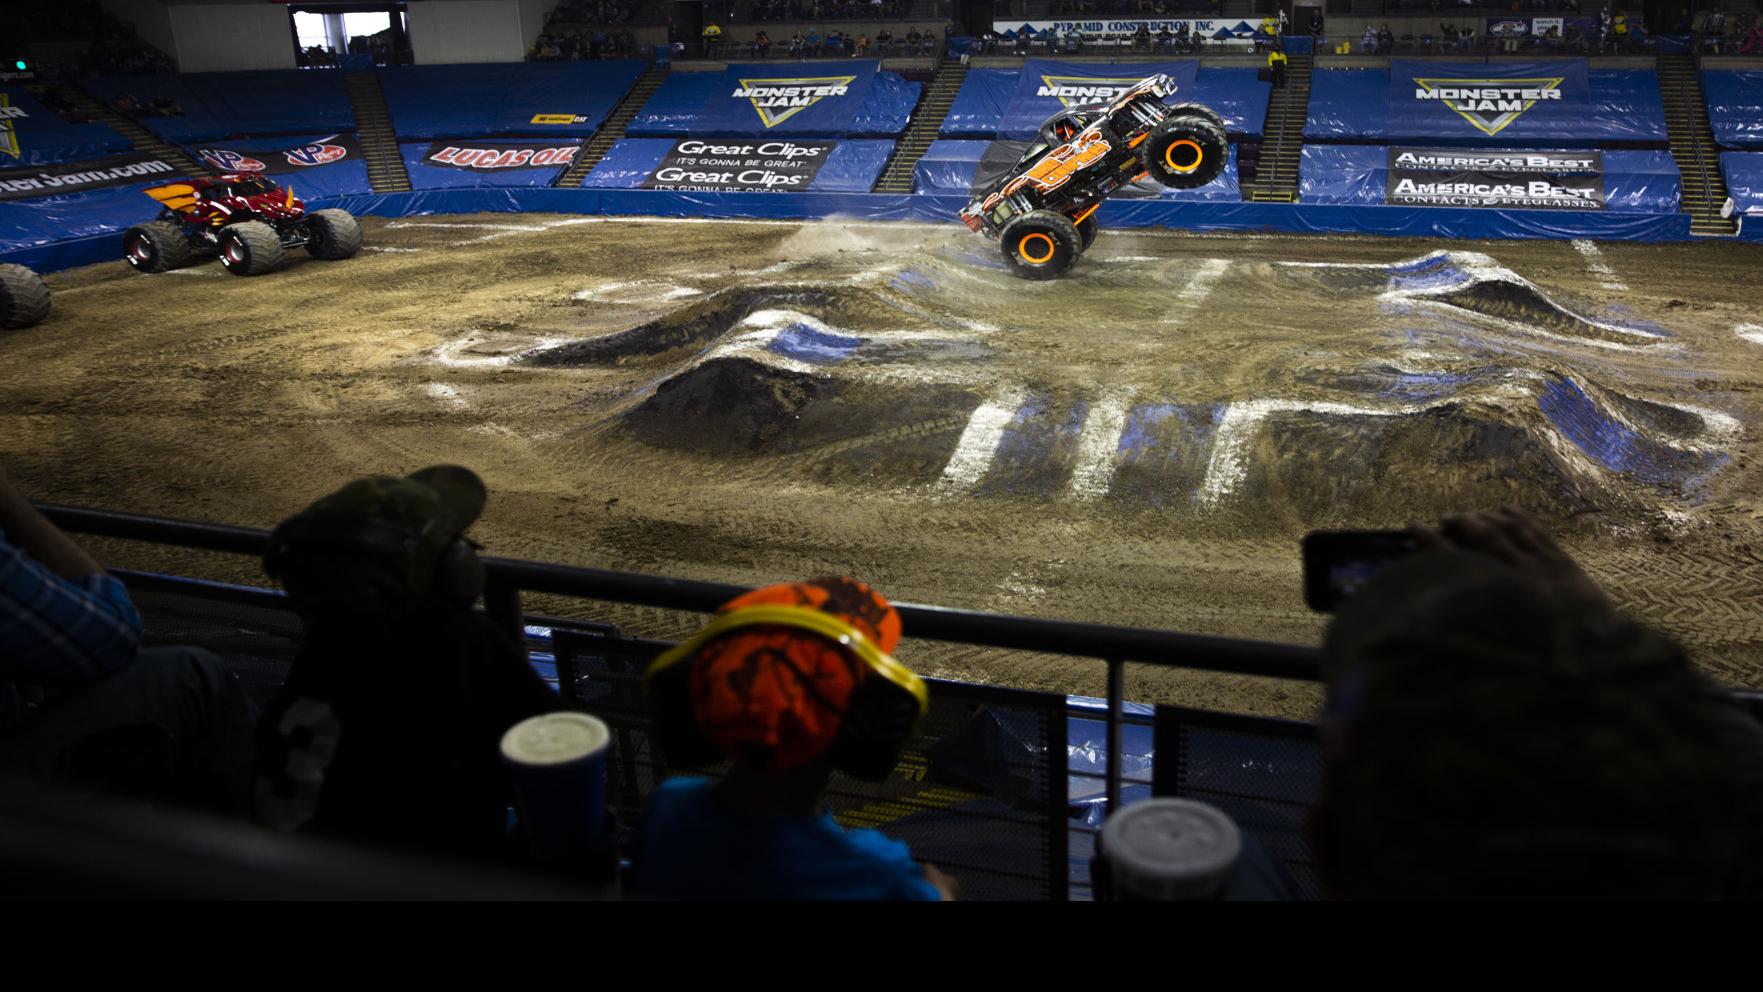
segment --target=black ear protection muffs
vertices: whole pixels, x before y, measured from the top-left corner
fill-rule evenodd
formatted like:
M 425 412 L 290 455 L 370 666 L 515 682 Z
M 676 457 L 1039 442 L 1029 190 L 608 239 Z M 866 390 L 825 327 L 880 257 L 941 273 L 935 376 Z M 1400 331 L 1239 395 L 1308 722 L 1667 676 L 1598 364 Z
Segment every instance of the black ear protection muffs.
M 690 768 L 710 764 L 726 757 L 701 730 L 691 705 L 689 687 L 693 658 L 706 643 L 740 629 L 757 626 L 784 627 L 805 631 L 835 645 L 863 664 L 865 675 L 852 692 L 828 756 L 833 768 L 867 781 L 881 781 L 890 774 L 928 708 L 928 688 L 921 678 L 889 655 L 857 629 L 836 616 L 817 609 L 795 606 L 767 605 L 738 609 L 717 617 L 695 636 L 658 656 L 645 673 L 644 682 L 654 716 L 656 736 L 669 763 Z
M 421 531 L 383 520 L 363 517 L 328 517 L 302 514 L 282 523 L 274 532 L 263 562 L 268 575 L 279 580 L 307 569 L 317 559 L 329 556 L 367 556 L 387 560 L 397 569 L 406 587 L 396 591 L 410 606 L 427 601 L 459 610 L 470 606 L 482 592 L 485 575 L 474 544 L 461 534 L 451 534 L 433 525 Z

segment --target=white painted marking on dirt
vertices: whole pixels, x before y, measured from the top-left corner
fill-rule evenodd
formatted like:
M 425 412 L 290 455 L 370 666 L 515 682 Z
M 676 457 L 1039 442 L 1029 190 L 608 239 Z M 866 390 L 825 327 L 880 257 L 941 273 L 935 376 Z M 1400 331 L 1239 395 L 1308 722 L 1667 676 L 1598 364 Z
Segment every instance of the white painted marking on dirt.
M 416 248 L 370 245 L 364 245 L 363 250 L 372 252 L 391 253 L 417 253 L 423 249 Z
M 450 385 L 436 382 L 427 384 L 426 391 L 428 395 L 449 405 L 462 408 L 468 405 L 456 388 Z
M 1392 416 L 1419 411 L 1434 404 L 1389 408 L 1359 407 L 1341 403 L 1297 400 L 1250 400 L 1230 403 L 1217 428 L 1207 470 L 1198 494 L 1203 503 L 1215 504 L 1234 489 L 1246 475 L 1246 448 L 1266 419 L 1273 413 L 1299 411 L 1337 415 Z
M 1763 345 L 1763 325 L 1746 323 L 1735 326 L 1735 336 L 1752 343 Z
M 563 344 L 572 339 L 559 337 L 539 339 L 526 347 L 495 355 L 463 355 L 465 350 L 484 343 L 483 339 L 473 336 L 444 344 L 435 351 L 435 359 L 440 365 L 456 367 L 506 366 L 527 355 Z
M 976 485 L 989 469 L 1005 430 L 1024 401 L 1024 391 L 1018 387 L 1010 386 L 1000 391 L 975 409 L 944 469 L 941 482 L 944 488 L 965 491 Z
M 1629 288 L 1605 261 L 1599 249 L 1592 241 L 1583 239 L 1574 239 L 1571 244 L 1585 258 L 1587 267 L 1598 281 L 1601 287 L 1607 290 L 1625 293 Z
M 205 267 L 195 267 L 193 268 L 182 268 L 166 270 L 162 275 L 209 276 L 215 276 L 225 270 Z
M 1160 256 L 1144 256 L 1124 255 L 1122 256 L 1111 256 L 1099 259 L 1100 261 L 1109 262 L 1156 262 L 1166 260 Z
M 1197 308 L 1208 298 L 1217 282 L 1224 274 L 1231 264 L 1231 259 L 1207 259 L 1178 295 L 1178 299 L 1190 308 Z
M 386 229 L 434 228 L 439 229 L 486 229 L 504 231 L 527 231 L 544 229 L 539 225 L 469 222 L 442 222 L 396 221 L 386 225 Z
M 1094 499 L 1106 494 L 1111 483 L 1115 458 L 1125 426 L 1131 395 L 1125 392 L 1108 394 L 1097 400 L 1088 412 L 1077 439 L 1075 465 L 1068 488 L 1071 497 L 1081 500 Z

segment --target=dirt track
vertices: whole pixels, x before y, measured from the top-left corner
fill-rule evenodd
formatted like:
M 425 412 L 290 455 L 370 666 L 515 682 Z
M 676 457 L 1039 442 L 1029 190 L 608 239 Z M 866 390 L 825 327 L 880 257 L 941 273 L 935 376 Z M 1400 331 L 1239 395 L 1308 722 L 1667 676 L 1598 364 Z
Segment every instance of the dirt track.
M 297 259 L 269 277 L 234 279 L 213 264 L 148 278 L 113 262 L 53 277 L 56 313 L 40 328 L 0 336 L 0 458 L 40 499 L 269 527 L 350 476 L 454 460 L 479 470 L 493 494 L 477 535 L 496 554 L 749 583 L 848 571 L 907 601 L 1312 643 L 1322 623 L 1301 604 L 1297 539 L 1311 527 L 1379 527 L 1509 500 L 1541 513 L 1621 603 L 1684 639 L 1724 681 L 1763 687 L 1763 508 L 1758 507 L 1759 361 L 1755 275 L 1763 253 L 1750 246 L 1452 242 L 1106 233 L 1066 281 L 1032 285 L 1007 276 L 982 241 L 954 227 L 697 223 L 490 215 L 366 222 L 370 251 L 345 264 Z M 1099 695 L 1100 669 L 1067 659 L 911 645 L 901 655 L 929 674 Z M 1135 674 L 1131 698 L 1299 716 L 1315 705 L 1312 687 L 1148 671 Z M 120 562 L 261 583 L 246 562 L 106 545 Z M 681 636 L 693 620 L 650 610 L 601 611 L 647 635 Z

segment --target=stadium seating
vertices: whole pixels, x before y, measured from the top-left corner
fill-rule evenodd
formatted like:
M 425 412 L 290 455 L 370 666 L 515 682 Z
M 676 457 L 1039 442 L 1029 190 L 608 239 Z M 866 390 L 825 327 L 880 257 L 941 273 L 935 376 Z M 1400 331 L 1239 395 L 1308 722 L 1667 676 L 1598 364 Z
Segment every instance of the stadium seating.
M 1703 70 L 1702 82 L 1711 127 L 1718 145 L 1730 148 L 1763 148 L 1763 70 Z
M 340 72 L 284 70 L 251 71 L 124 77 L 98 77 L 82 82 L 83 89 L 107 104 L 118 94 L 125 94 L 146 105 L 155 100 L 168 100 L 183 112 L 177 115 L 144 117 L 143 126 L 174 145 L 234 136 L 280 135 L 317 132 L 336 133 L 354 127 L 353 113 Z
M 1589 70 L 1586 74 L 1591 94 L 1587 113 L 1577 118 L 1571 128 L 1549 128 L 1546 133 L 1527 135 L 1510 128 L 1498 136 L 1503 147 L 1558 147 L 1564 144 L 1601 145 L 1616 142 L 1663 142 L 1668 138 L 1663 106 L 1656 75 L 1644 70 Z M 1304 132 L 1305 141 L 1366 141 L 1455 143 L 1445 131 L 1392 133 L 1389 121 L 1391 73 L 1388 69 L 1320 69 L 1313 74 L 1308 119 Z M 1440 74 L 1469 75 L 1450 63 L 1435 63 Z
M 0 88 L 0 113 L 4 113 L 4 131 L 0 131 L 0 170 L 23 165 L 39 165 L 92 159 L 129 150 L 134 146 L 126 137 L 102 123 L 70 123 L 43 105 L 28 91 L 19 87 Z
M 923 86 L 903 79 L 897 73 L 881 71 L 879 60 L 852 60 L 834 63 L 768 63 L 731 65 L 723 72 L 680 72 L 667 79 L 640 111 L 625 132 L 632 137 L 829 137 L 846 138 L 898 136 L 905 128 Z M 761 109 L 760 99 L 733 95 L 750 89 L 750 84 L 779 86 L 840 86 L 845 91 L 816 98 L 799 109 L 771 106 Z
M 595 132 L 642 72 L 645 64 L 636 60 L 413 66 L 382 69 L 379 76 L 396 133 L 401 140 L 516 135 L 587 137 Z

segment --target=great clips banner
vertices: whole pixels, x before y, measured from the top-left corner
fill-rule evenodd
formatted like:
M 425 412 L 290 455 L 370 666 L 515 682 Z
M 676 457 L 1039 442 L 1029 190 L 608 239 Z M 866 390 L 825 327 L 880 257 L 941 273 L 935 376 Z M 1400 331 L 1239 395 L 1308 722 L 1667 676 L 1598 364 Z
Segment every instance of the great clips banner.
M 808 190 L 838 141 L 779 140 L 742 142 L 723 139 L 714 141 L 690 140 L 677 142 L 640 185 L 645 189 L 800 191 Z
M 1594 140 L 1605 137 L 1598 128 L 1584 59 L 1521 63 L 1391 61 L 1389 80 L 1387 138 L 1392 141 L 1443 139 L 1473 143 L 1509 143 L 1517 139 Z
M 998 127 L 999 137 L 1026 138 L 1034 134 L 1045 120 L 1063 109 L 1089 104 L 1110 102 L 1149 76 L 1160 73 L 1171 76 L 1178 86 L 1173 103 L 1192 99 L 1198 70 L 1198 60 L 1129 64 L 1070 63 L 1031 59 L 1026 61 Z

